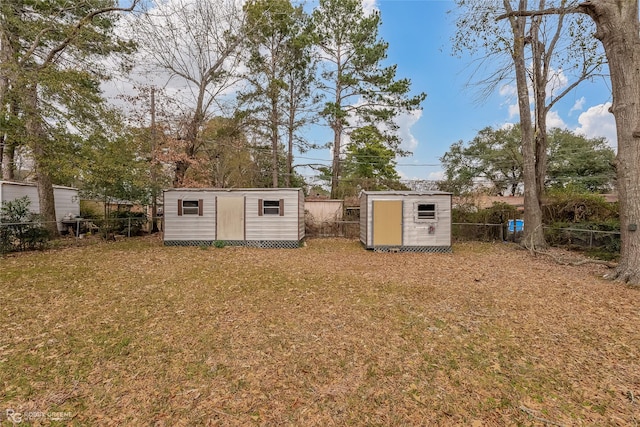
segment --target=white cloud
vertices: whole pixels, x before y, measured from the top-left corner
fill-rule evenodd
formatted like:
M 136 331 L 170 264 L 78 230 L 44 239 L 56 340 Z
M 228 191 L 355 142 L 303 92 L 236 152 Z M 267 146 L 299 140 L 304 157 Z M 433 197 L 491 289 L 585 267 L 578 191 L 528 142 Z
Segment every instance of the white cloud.
M 507 84 L 504 85 L 499 88 L 499 95 L 501 96 L 508 97 L 512 97 L 517 95 L 517 89 L 515 85 Z
M 608 111 L 611 106 L 611 102 L 605 103 L 591 107 L 579 115 L 578 121 L 581 125 L 574 131 L 589 138 L 593 138 L 602 137 L 606 138 L 609 143 L 612 147 L 617 148 L 617 137 L 614 116 Z
M 395 123 L 399 126 L 398 133 L 402 141 L 401 148 L 410 151 L 414 151 L 417 147 L 419 143 L 416 137 L 412 134 L 411 129 L 413 125 L 419 121 L 422 115 L 422 110 L 416 110 L 409 113 L 403 113 L 398 116 Z
M 509 105 L 508 110 L 508 118 L 511 119 L 517 116 L 519 116 L 519 106 L 516 102 L 516 104 L 513 104 Z
M 571 109 L 569 111 L 569 115 L 570 115 L 575 111 L 582 111 L 584 107 L 584 105 L 586 101 L 585 97 L 582 97 L 575 101 L 575 102 Z
M 508 122 L 504 122 L 500 127 L 501 130 L 508 130 L 512 128 L 512 127 L 516 125 L 516 123 Z
M 568 128 L 567 124 L 564 121 L 556 111 L 549 111 L 546 118 L 547 122 L 547 129 L 551 130 L 552 128 L 566 129 Z
M 377 0 L 362 0 L 362 4 L 363 10 L 365 15 L 371 15 L 372 12 L 379 9 L 377 5 Z
M 546 86 L 546 93 L 548 98 L 552 98 L 556 94 L 560 92 L 566 87 L 568 86 L 568 79 L 561 68 L 557 70 L 551 69 L 549 71 L 550 78 Z
M 445 172 L 443 171 L 436 171 L 434 172 L 430 172 L 427 176 L 427 180 L 438 181 L 444 180 L 445 176 Z

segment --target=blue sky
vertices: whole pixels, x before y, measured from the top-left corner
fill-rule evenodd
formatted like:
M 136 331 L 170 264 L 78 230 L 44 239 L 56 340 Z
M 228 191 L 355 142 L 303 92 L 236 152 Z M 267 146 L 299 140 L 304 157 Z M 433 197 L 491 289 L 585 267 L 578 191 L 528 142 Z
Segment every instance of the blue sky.
M 452 56 L 450 39 L 455 31 L 455 14 L 449 13 L 455 6 L 453 0 L 365 0 L 366 7 L 374 7 L 380 10 L 382 21 L 380 36 L 389 43 L 388 64 L 398 64 L 398 77 L 411 79 L 413 92 L 427 92 L 421 116 L 401 120 L 405 146 L 413 151 L 412 157 L 398 159 L 398 170 L 403 178 L 431 180 L 441 177 L 442 171 L 439 159 L 449 148 L 451 144 L 460 140 L 469 141 L 485 126 L 499 127 L 517 121 L 516 99 L 513 95 L 513 86 L 506 86 L 481 103 L 477 102 L 478 88 L 467 87 L 469 73 L 473 66 L 471 57 L 459 58 Z M 605 137 L 615 147 L 615 130 L 613 117 L 607 110 L 611 97 L 606 79 L 599 78 L 592 82 L 583 83 L 554 108 L 548 118 L 550 125 L 580 132 L 589 137 Z M 321 152 L 303 155 L 308 157 L 330 159 L 329 149 Z
M 398 121 L 405 148 L 413 152 L 412 156 L 398 159 L 398 171 L 403 179 L 434 180 L 443 177 L 439 158 L 458 140 L 469 141 L 484 127 L 491 126 L 496 128 L 518 121 L 514 84 L 507 82 L 482 102 L 478 102 L 478 89 L 467 85 L 469 74 L 474 68 L 472 57 L 457 58 L 452 55 L 451 39 L 455 31 L 456 6 L 453 0 L 362 0 L 366 10 L 377 8 L 381 15 L 380 37 L 389 43 L 388 57 L 384 65 L 397 64 L 397 78 L 410 78 L 413 94 L 425 92 L 427 97 L 423 104 L 423 110 L 413 115 L 403 115 Z M 555 106 L 548 117 L 548 127 L 561 127 L 581 133 L 588 137 L 604 137 L 615 147 L 615 124 L 612 115 L 607 110 L 612 101 L 607 78 L 597 78 L 592 82 L 584 82 Z M 167 74 L 154 74 L 141 69 L 133 80 L 166 88 L 174 93 L 189 86 L 179 78 L 169 78 Z M 296 155 L 296 163 L 300 165 L 309 163 L 331 165 L 331 152 L 329 148 Z M 322 144 L 332 140 L 332 133 L 323 122 L 311 129 L 306 135 L 311 142 Z M 112 82 L 110 93 L 130 93 L 134 90 L 130 81 L 124 80 Z M 298 171 L 310 181 L 317 172 L 301 166 Z

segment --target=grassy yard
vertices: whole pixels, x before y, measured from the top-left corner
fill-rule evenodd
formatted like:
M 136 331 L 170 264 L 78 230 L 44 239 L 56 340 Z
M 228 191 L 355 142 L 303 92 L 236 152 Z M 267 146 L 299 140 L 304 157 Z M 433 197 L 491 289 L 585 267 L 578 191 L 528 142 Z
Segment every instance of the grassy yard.
M 23 415 L 23 423 L 95 425 L 305 425 L 469 425 L 473 426 L 532 425 L 632 425 L 640 424 L 640 290 L 606 282 L 600 266 L 565 267 L 504 244 L 466 244 L 454 246 L 454 254 L 375 253 L 364 250 L 357 242 L 337 239 L 309 241 L 307 247 L 294 250 L 223 248 L 163 247 L 158 240 L 132 240 L 0 257 L 0 419 L 8 426 L 7 408 Z

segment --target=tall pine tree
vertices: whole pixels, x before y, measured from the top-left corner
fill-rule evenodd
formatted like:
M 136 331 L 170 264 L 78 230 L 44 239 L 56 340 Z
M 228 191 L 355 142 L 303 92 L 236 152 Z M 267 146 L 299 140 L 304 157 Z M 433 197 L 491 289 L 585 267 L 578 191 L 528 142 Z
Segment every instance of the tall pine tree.
M 340 166 L 344 135 L 352 126 L 359 127 L 368 124 L 375 124 L 381 130 L 391 135 L 383 139 L 390 142 L 390 148 L 401 155 L 400 140 L 393 132 L 398 128 L 394 120 L 400 112 L 419 109 L 426 95 L 423 93 L 410 97 L 410 81 L 406 79 L 396 79 L 396 65 L 384 66 L 383 62 L 387 55 L 388 44 L 377 36 L 381 21 L 379 12 L 375 11 L 368 15 L 365 14 L 360 0 L 320 0 L 318 8 L 312 13 L 317 45 L 320 51 L 320 60 L 323 65 L 320 86 L 328 99 L 321 114 L 333 131 L 333 150 L 331 196 L 336 198 L 341 174 Z

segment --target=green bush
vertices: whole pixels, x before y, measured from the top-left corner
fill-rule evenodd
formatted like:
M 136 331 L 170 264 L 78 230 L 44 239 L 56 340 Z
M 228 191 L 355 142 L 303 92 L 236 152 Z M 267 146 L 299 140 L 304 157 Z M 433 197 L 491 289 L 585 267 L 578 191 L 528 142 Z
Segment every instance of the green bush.
M 0 253 L 4 253 L 16 251 L 25 251 L 45 248 L 47 243 L 50 239 L 49 232 L 39 222 L 39 216 L 30 212 L 29 207 L 31 203 L 28 197 L 25 197 L 2 203 L 0 210 Z
M 552 224 L 545 229 L 545 237 L 548 243 L 553 246 L 561 246 L 576 249 L 585 250 L 589 249 L 614 254 L 619 253 L 620 249 L 620 225 L 618 220 L 611 220 L 604 222 L 582 222 L 578 223 L 568 222 L 556 222 Z
M 543 222 L 547 224 L 588 222 L 603 223 L 608 221 L 617 220 L 619 217 L 619 204 L 607 202 L 603 196 L 599 194 L 555 190 L 557 191 L 550 191 L 544 201 L 543 218 Z
M 97 219 L 92 221 L 97 227 L 98 225 L 100 235 L 104 238 L 113 238 L 114 235 L 123 235 L 138 236 L 144 234 L 143 228 L 147 222 L 147 218 L 145 214 L 141 212 L 119 211 L 115 211 L 110 213 L 109 217 L 105 219 Z
M 471 225 L 463 226 L 458 225 L 453 227 L 452 233 L 455 240 L 483 240 L 485 241 L 498 240 L 506 236 L 506 225 L 509 219 L 513 219 L 519 215 L 515 207 L 505 203 L 494 203 L 491 207 L 484 209 L 478 209 L 473 205 L 462 205 L 452 209 L 452 222 L 466 224 L 503 224 L 500 226 L 496 225 L 492 226 Z

